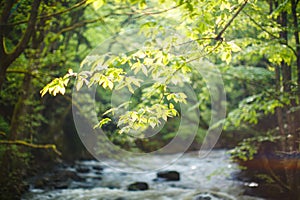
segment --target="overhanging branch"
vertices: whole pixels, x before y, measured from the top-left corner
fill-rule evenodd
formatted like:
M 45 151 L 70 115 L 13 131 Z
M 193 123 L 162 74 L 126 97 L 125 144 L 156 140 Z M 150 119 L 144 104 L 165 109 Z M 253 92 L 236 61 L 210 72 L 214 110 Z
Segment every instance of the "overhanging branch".
M 248 0 L 245 0 L 243 4 L 241 6 L 237 11 L 227 23 L 224 27 L 218 34 L 215 38 L 215 40 L 222 41 L 222 39 L 223 41 L 222 36 L 224 33 L 234 20 L 244 8 L 248 2 Z
M 39 0 L 34 0 L 34 1 L 31 6 L 32 7 L 31 9 L 30 16 L 26 30 L 21 40 L 17 45 L 15 49 L 10 54 L 13 60 L 19 56 L 26 47 L 26 46 L 28 43 L 34 30 L 38 14 L 38 9 L 40 5 L 41 1 Z
M 261 25 L 254 20 L 248 13 L 243 11 L 244 14 L 248 17 L 249 17 L 250 21 L 251 21 L 259 28 L 263 31 L 270 35 L 273 38 L 277 40 L 279 40 L 280 43 L 285 45 L 292 51 L 295 56 L 297 56 L 297 53 L 294 48 L 285 42 L 282 42 L 279 37 L 278 37 L 269 31 Z
M 77 28 L 79 28 L 85 26 L 85 25 L 98 22 L 98 21 L 103 22 L 103 20 L 101 16 L 100 18 L 89 20 L 85 20 L 72 25 L 73 26 L 66 27 L 61 30 L 57 33 L 55 33 L 59 35 L 65 32 L 71 31 Z
M 85 4 L 87 0 L 84 0 L 80 2 L 71 7 L 61 11 L 56 12 L 56 13 L 46 15 L 42 15 L 37 17 L 38 20 L 41 19 L 49 18 L 64 14 L 65 13 L 69 12 L 79 7 L 80 7 Z M 21 20 L 23 21 L 14 22 L 16 23 L 4 24 L 0 24 L 0 26 L 15 26 L 23 24 L 28 23 L 29 20 Z
M 0 24 L 3 24 L 7 22 L 9 15 L 10 11 L 14 3 L 14 1 L 12 0 L 8 1 L 6 1 L 4 5 L 4 7 L 2 13 L 0 17 Z M 1 58 L 5 53 L 4 48 L 3 36 L 4 38 L 4 28 L 0 28 L 0 54 Z
M 32 148 L 45 149 L 52 149 L 56 154 L 60 156 L 62 155 L 60 151 L 57 150 L 56 145 L 52 144 L 47 144 L 41 145 L 43 144 L 37 144 L 29 143 L 25 141 L 21 140 L 0 140 L 0 144 L 13 145 L 20 145 Z

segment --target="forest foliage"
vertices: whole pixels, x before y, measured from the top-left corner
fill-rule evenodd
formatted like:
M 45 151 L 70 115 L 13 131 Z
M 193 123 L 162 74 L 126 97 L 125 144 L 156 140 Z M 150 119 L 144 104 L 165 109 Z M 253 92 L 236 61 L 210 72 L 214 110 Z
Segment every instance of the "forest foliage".
M 177 133 L 184 105 L 193 105 L 185 110 L 200 112 L 195 123 L 194 115 L 185 114 L 185 118 L 198 126 L 196 137 L 200 144 L 211 130 L 223 128 L 223 136 L 230 138 L 233 133 L 238 133 L 241 139 L 240 144 L 232 151 L 238 160 L 250 160 L 258 151 L 264 141 L 274 142 L 277 151 L 283 154 L 299 154 L 300 109 L 299 100 L 300 71 L 299 0 L 220 0 L 212 1 L 166 0 L 149 1 L 141 0 L 85 0 L 76 2 L 65 0 L 56 1 L 24 0 L 1 1 L 0 32 L 0 132 L 1 154 L 11 155 L 11 159 L 3 158 L 0 162 L 7 169 L 16 168 L 18 173 L 24 173 L 18 167 L 19 163 L 8 160 L 18 160 L 26 164 L 33 153 L 27 147 L 52 149 L 59 154 L 77 145 L 75 140 L 66 145 L 64 138 L 76 131 L 72 124 L 72 104 L 81 103 L 72 101 L 72 90 L 82 91 L 86 88 L 97 87 L 95 112 L 98 118 L 90 125 L 96 129 L 102 128 L 113 142 L 118 145 L 125 145 L 126 149 L 143 147 L 145 151 L 155 149 L 171 140 Z M 268 173 L 282 188 L 297 197 L 299 186 L 297 170 L 285 170 L 284 176 L 278 175 L 267 162 Z M 126 91 L 131 98 L 112 107 L 110 97 L 114 91 Z M 143 135 L 144 131 L 161 128 L 160 135 L 151 140 Z M 94 108 L 77 106 L 83 114 L 91 112 Z M 191 98 L 186 85 L 191 87 L 197 98 Z M 226 118 L 219 117 L 219 111 L 226 109 Z M 190 135 L 189 126 L 183 128 L 185 137 Z M 90 101 L 89 97 L 82 95 L 80 100 Z M 134 38 L 125 35 L 132 30 Z M 4 169 L 0 177 L 5 177 L 6 173 Z M 219 120 L 210 121 L 213 115 Z M 207 88 L 208 80 L 213 88 Z M 24 147 L 29 154 L 23 155 Z M 291 163 L 297 168 L 298 162 Z M 10 178 L 1 180 L 9 182 Z M 226 93 L 226 100 L 222 97 Z M 120 42 L 118 38 L 125 39 Z

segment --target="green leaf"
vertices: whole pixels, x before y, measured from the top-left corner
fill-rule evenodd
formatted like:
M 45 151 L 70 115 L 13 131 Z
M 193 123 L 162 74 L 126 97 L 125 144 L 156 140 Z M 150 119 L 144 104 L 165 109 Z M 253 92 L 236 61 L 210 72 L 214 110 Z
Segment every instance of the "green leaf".
M 108 86 L 110 90 L 112 90 L 114 86 L 113 82 L 112 81 L 108 81 Z
M 78 91 L 82 88 L 83 84 L 83 81 L 80 77 L 78 80 L 77 78 L 76 87 L 77 92 Z
M 238 52 L 241 51 L 241 48 L 232 41 L 228 42 L 229 45 L 230 46 L 232 51 L 234 52 Z
M 221 57 L 222 61 L 225 61 L 228 65 L 230 63 L 232 56 L 231 58 L 231 53 L 227 51 L 225 52 L 223 52 Z
M 145 65 L 141 65 L 143 66 L 141 68 L 143 73 L 147 76 L 148 76 L 148 71 Z
M 106 0 L 97 0 L 93 2 L 93 6 L 95 10 L 97 10 L 104 5 L 105 1 Z
M 101 120 L 98 124 L 93 127 L 95 129 L 100 127 L 101 129 L 102 127 L 102 126 L 110 122 L 112 120 L 109 118 L 105 118 Z
M 139 117 L 136 112 L 132 112 L 131 114 L 131 118 L 133 122 L 134 122 L 139 119 Z
M 141 9 L 145 9 L 147 7 L 146 0 L 140 0 L 139 3 L 139 8 Z
M 47 86 L 44 87 L 40 92 L 42 97 L 48 92 L 49 88 L 48 84 Z

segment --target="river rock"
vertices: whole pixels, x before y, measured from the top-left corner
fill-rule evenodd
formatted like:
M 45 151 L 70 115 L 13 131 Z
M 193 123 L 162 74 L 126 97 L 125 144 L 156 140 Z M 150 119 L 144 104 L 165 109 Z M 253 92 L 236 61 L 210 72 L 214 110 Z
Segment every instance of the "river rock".
M 71 180 L 78 181 L 84 181 L 84 179 L 77 175 L 76 172 L 70 171 L 56 171 L 52 174 L 50 174 L 43 177 L 37 179 L 34 183 L 34 187 L 43 189 L 46 188 L 50 188 L 63 189 L 68 188 L 69 184 Z
M 156 180 L 165 181 L 178 181 L 180 180 L 180 176 L 179 172 L 175 171 L 160 171 L 162 172 L 158 172 L 157 175 L 157 179 L 154 180 L 158 181 Z
M 76 166 L 76 171 L 79 173 L 86 173 L 90 172 L 90 169 L 88 167 L 78 166 L 77 168 Z
M 103 171 L 103 167 L 101 166 L 96 165 L 92 167 L 93 169 L 99 171 Z
M 67 189 L 69 186 L 69 182 L 67 181 L 63 182 L 59 182 L 55 184 L 54 183 L 54 188 L 57 189 Z
M 76 172 L 70 171 L 60 171 L 60 172 L 55 174 L 54 177 L 57 177 L 58 180 L 62 180 L 71 179 L 75 181 L 84 181 L 84 179 L 77 175 Z
M 137 191 L 144 190 L 148 190 L 149 188 L 148 184 L 145 182 L 136 182 L 134 183 L 133 183 L 128 186 L 128 190 L 131 191 Z
M 102 175 L 104 173 L 101 171 L 96 171 L 95 174 L 98 175 Z
M 35 179 L 34 186 L 36 188 L 46 188 L 46 187 L 49 183 L 49 178 L 47 177 L 42 177 L 44 178 L 40 178 L 36 180 Z
M 212 200 L 212 197 L 210 195 L 202 194 L 197 196 L 193 199 L 196 200 Z

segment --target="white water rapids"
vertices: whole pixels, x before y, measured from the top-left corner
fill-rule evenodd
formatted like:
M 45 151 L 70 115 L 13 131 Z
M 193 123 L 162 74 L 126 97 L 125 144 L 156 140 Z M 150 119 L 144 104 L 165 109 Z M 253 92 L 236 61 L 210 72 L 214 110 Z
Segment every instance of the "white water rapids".
M 229 161 L 229 157 L 224 150 L 214 150 L 205 158 L 199 158 L 197 152 L 186 153 L 171 165 L 161 170 L 174 170 L 180 172 L 180 181 L 170 181 L 166 182 L 160 181 L 153 181 L 156 177 L 156 172 L 134 173 L 125 173 L 133 169 L 126 169 L 125 165 L 121 172 L 113 168 L 106 166 L 101 174 L 94 172 L 92 166 L 102 166 L 104 165 L 96 161 L 81 161 L 76 164 L 92 169 L 88 173 L 82 174 L 78 173 L 81 177 L 85 178 L 85 183 L 80 183 L 75 181 L 71 183 L 71 188 L 65 189 L 59 189 L 47 191 L 39 189 L 32 188 L 29 193 L 25 194 L 22 199 L 27 200 L 53 199 L 58 200 L 221 200 L 219 199 L 228 200 L 257 200 L 261 198 L 247 196 L 243 195 L 244 190 L 243 186 L 250 183 L 245 183 L 232 179 L 231 175 L 239 170 L 237 166 Z M 151 164 L 156 164 L 164 160 L 177 155 L 171 154 L 169 155 L 160 155 L 154 156 L 146 161 L 138 160 L 139 166 L 147 168 Z M 141 181 L 149 184 L 149 190 L 141 191 L 128 191 L 127 186 L 132 183 Z M 68 170 L 75 171 L 75 167 L 69 167 Z M 116 161 L 106 161 L 108 164 Z M 101 180 L 98 179 L 101 175 Z

